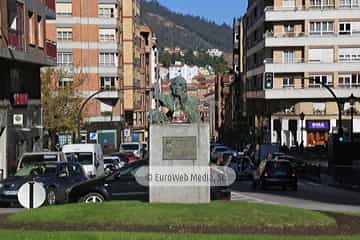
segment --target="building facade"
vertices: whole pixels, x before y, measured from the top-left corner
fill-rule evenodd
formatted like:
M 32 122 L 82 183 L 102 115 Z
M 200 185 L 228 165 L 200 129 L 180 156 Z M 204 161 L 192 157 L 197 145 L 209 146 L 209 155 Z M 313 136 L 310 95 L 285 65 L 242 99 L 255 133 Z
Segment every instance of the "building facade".
M 56 64 L 56 44 L 46 39 L 46 19 L 55 19 L 55 2 L 50 0 L 42 1 L 29 0 L 27 1 L 5 0 L 0 2 L 0 59 L 2 86 L 0 92 L 0 177 L 7 177 L 9 173 L 13 173 L 16 169 L 17 160 L 25 151 L 37 151 L 42 149 L 42 137 L 43 133 L 41 103 L 41 91 L 40 68 L 46 66 L 51 66 Z
M 244 43 L 247 114 L 251 117 L 250 126 L 254 131 L 260 141 L 279 143 L 291 146 L 302 143 L 306 146 L 326 145 L 330 134 L 338 132 L 339 127 L 337 103 L 329 92 L 318 82 L 322 82 L 331 88 L 342 103 L 340 107 L 344 116 L 342 123 L 346 139 L 351 131 L 350 106 L 349 97 L 351 93 L 360 98 L 360 2 L 356 0 L 256 0 L 249 1 L 247 12 L 244 18 Z M 353 123 L 355 132 L 360 133 L 360 119 L 358 113 L 360 109 L 360 105 L 357 101 L 354 105 L 355 114 Z

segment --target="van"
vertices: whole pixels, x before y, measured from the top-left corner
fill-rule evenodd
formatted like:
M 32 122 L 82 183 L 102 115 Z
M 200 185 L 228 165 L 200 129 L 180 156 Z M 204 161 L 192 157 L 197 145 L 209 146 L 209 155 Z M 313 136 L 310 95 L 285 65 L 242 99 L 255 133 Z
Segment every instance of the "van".
M 20 158 L 17 165 L 17 170 L 27 166 L 43 162 L 55 162 L 66 161 L 66 159 L 64 155 L 64 153 L 60 152 L 30 152 L 28 153 L 24 153 Z
M 137 142 L 130 142 L 126 143 L 122 143 L 120 146 L 120 152 L 127 153 L 131 153 L 135 155 L 138 159 L 143 159 L 147 150 L 147 143 Z
M 63 146 L 62 151 L 66 157 L 69 162 L 76 162 L 80 163 L 83 167 L 88 177 L 98 177 L 104 175 L 104 164 L 102 148 L 99 144 L 69 144 Z

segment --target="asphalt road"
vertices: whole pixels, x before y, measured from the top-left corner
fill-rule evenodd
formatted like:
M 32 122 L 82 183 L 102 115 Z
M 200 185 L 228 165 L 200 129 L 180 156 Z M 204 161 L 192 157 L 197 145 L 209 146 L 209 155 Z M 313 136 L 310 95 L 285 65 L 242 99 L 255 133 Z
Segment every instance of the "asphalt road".
M 259 203 L 274 204 L 300 208 L 315 210 L 327 211 L 350 212 L 360 212 L 360 193 L 328 186 L 323 184 L 314 183 L 306 181 L 299 181 L 298 190 L 293 192 L 289 190 L 285 191 L 279 189 L 261 190 L 254 190 L 251 185 L 251 181 L 243 181 L 238 183 L 233 187 L 232 196 L 232 201 L 242 201 Z

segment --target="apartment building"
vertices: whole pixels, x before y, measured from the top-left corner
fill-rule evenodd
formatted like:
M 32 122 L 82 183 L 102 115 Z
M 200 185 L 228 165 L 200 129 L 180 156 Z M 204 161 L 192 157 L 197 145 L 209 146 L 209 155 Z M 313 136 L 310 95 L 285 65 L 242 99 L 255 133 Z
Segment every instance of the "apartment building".
M 53 42 L 46 40 L 46 19 L 55 19 L 55 2 L 50 0 L 43 1 L 37 0 L 20 1 L 14 0 L 0 1 L 0 76 L 2 83 L 0 91 L 0 177 L 7 177 L 9 173 L 13 173 L 16 169 L 17 159 L 26 151 L 41 150 L 43 130 L 42 124 L 40 68 L 44 66 L 51 66 L 56 64 L 56 46 Z
M 56 0 L 56 10 L 57 20 L 48 20 L 48 38 L 57 41 L 57 66 L 64 71 L 65 77 L 59 82 L 59 86 L 67 85 L 73 83 L 74 79 L 80 80 L 80 85 L 76 88 L 85 99 L 103 88 L 107 90 L 97 95 L 86 104 L 85 111 L 84 127 L 81 131 L 81 142 L 96 142 L 102 144 L 105 150 L 115 150 L 120 143 L 123 118 L 123 102 L 120 98 L 120 94 L 116 89 L 122 88 L 122 50 L 121 48 L 123 39 L 121 22 L 122 10 L 122 2 L 118 0 L 105 1 L 101 0 L 92 1 L 76 0 L 70 1 Z M 60 133 L 60 145 L 75 141 L 69 133 Z
M 252 119 L 251 124 L 262 141 L 282 143 L 290 146 L 303 141 L 305 146 L 313 146 L 326 144 L 331 133 L 337 133 L 339 126 L 337 104 L 329 92 L 317 81 L 320 80 L 330 87 L 341 101 L 341 110 L 344 115 L 342 125 L 347 139 L 351 131 L 350 110 L 352 106 L 348 97 L 352 94 L 360 98 L 360 1 L 356 0 L 254 0 L 249 2 L 247 12 L 244 18 L 244 45 L 247 113 Z M 354 103 L 355 113 L 353 124 L 355 133 L 360 133 L 359 101 Z

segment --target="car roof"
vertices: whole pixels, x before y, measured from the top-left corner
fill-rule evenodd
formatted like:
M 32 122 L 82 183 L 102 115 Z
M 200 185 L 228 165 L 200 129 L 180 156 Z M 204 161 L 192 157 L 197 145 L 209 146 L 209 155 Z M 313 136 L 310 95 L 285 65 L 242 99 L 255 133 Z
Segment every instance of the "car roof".
M 23 156 L 40 155 L 55 155 L 63 153 L 61 152 L 25 152 L 27 153 L 23 153 Z

